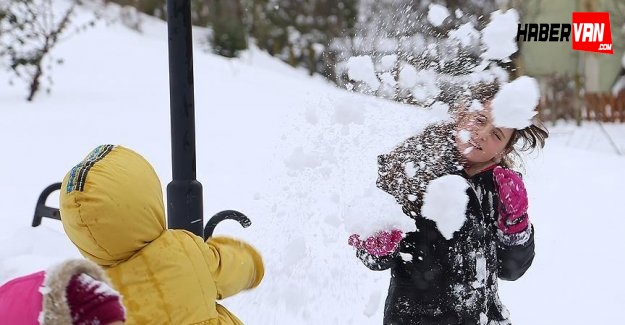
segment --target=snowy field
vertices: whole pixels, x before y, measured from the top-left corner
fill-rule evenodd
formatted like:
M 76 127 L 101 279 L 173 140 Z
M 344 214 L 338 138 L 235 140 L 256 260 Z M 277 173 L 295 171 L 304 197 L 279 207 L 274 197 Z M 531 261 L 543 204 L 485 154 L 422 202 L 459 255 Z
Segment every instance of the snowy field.
M 256 289 L 226 300 L 224 304 L 247 324 L 381 324 L 389 272 L 371 272 L 357 260 L 347 242 L 351 225 L 376 217 L 402 214 L 390 196 L 375 187 L 377 156 L 430 123 L 446 117 L 440 112 L 423 110 L 337 89 L 321 77 L 310 77 L 255 49 L 249 50 L 238 59 L 230 60 L 204 52 L 199 45 L 194 56 L 198 164 L 197 175 L 204 188 L 205 219 L 223 209 L 237 209 L 251 217 L 253 225 L 246 230 L 233 223 L 220 225 L 215 233 L 237 236 L 250 242 L 262 252 L 267 267 L 265 281 Z M 96 145 L 108 143 L 124 145 L 141 153 L 154 165 L 164 188 L 171 179 L 167 42 L 166 24 L 146 18 L 143 35 L 118 24 L 98 24 L 95 28 L 74 36 L 59 46 L 55 54 L 66 62 L 54 68 L 54 86 L 51 95 L 39 95 L 33 103 L 24 102 L 25 91 L 20 84 L 8 87 L 6 71 L 0 71 L 0 129 L 2 148 L 0 194 L 0 282 L 40 269 L 67 258 L 80 256 L 63 232 L 60 222 L 46 219 L 39 228 L 30 227 L 36 199 L 43 187 L 58 181 Z M 556 325 L 619 324 L 625 304 L 623 275 L 625 243 L 625 224 L 622 187 L 625 182 L 625 125 L 601 125 L 589 123 L 580 128 L 567 124 L 555 125 L 544 152 L 526 157 L 526 178 L 530 201 L 530 216 L 536 227 L 536 257 L 530 270 L 518 281 L 501 283 L 501 296 L 516 325 Z M 49 204 L 57 206 L 56 192 Z

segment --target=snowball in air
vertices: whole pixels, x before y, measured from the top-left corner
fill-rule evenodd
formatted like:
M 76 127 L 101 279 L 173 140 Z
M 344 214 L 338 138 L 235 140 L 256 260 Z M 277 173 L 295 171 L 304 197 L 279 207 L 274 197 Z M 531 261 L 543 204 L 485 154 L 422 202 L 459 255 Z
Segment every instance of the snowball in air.
M 482 59 L 493 60 L 505 60 L 518 50 L 515 39 L 516 39 L 517 29 L 519 21 L 519 16 L 516 10 L 510 9 L 503 13 L 499 10 L 492 13 L 490 21 L 486 27 L 482 31 L 482 41 L 486 48 L 486 50 L 481 55 Z
M 503 85 L 500 91 L 495 96 L 492 101 L 492 110 L 493 122 L 496 126 L 509 128 L 522 129 L 532 124 L 532 119 L 537 112 L 535 110 L 539 100 L 539 87 L 537 81 L 532 77 L 522 76 L 509 83 Z
M 430 23 L 434 26 L 436 27 L 441 26 L 443 22 L 450 14 L 447 8 L 443 6 L 436 4 L 430 4 L 427 18 Z
M 435 221 L 438 228 L 442 235 L 448 240 L 453 237 L 453 233 L 459 230 L 466 220 L 465 213 L 469 199 L 466 192 L 469 186 L 466 180 L 460 176 L 454 175 L 446 175 L 434 180 L 427 186 L 424 198 L 424 203 L 421 210 L 423 216 L 431 220 Z

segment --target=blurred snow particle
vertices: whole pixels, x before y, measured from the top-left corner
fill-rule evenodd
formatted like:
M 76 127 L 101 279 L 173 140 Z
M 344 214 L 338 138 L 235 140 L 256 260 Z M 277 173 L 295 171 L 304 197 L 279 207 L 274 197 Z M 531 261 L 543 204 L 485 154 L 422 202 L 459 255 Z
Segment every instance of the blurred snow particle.
M 418 167 L 415 166 L 414 162 L 410 161 L 404 165 L 404 171 L 407 177 L 411 178 L 415 176 L 417 171 Z
M 447 8 L 443 6 L 436 4 L 430 4 L 428 13 L 427 18 L 430 23 L 434 26 L 436 27 L 441 26 L 443 22 L 450 14 Z
M 460 130 L 458 133 L 458 137 L 461 141 L 465 143 L 469 141 L 471 136 L 471 135 L 470 131 L 466 130 Z
M 399 86 L 402 88 L 410 88 L 414 87 L 417 83 L 417 70 L 414 65 L 408 64 L 404 64 L 401 68 L 399 72 Z
M 483 109 L 483 107 L 479 100 L 473 100 L 470 107 L 469 106 L 469 111 L 473 112 L 477 112 Z
M 356 81 L 360 81 L 365 83 L 371 88 L 375 90 L 379 87 L 380 83 L 375 73 L 374 66 L 371 57 L 366 55 L 362 56 L 350 57 L 347 63 L 347 67 L 348 73 L 349 78 Z
M 395 64 L 397 61 L 397 56 L 396 54 L 392 54 L 390 55 L 386 55 L 381 58 L 379 62 L 378 69 L 380 71 L 390 71 L 394 68 Z
M 449 36 L 451 39 L 455 39 L 459 41 L 462 46 L 466 47 L 471 45 L 475 42 L 479 41 L 480 37 L 480 33 L 475 29 L 471 23 L 465 23 L 456 29 L 449 32 Z

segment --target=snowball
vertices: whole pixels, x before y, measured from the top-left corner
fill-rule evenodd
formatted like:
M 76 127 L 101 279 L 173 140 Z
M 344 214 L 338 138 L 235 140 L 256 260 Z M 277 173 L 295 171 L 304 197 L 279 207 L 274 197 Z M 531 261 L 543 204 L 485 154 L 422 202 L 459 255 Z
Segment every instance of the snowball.
M 432 181 L 427 187 L 421 212 L 423 216 L 431 220 L 435 221 L 439 230 L 445 238 L 449 240 L 453 237 L 453 233 L 461 228 L 466 219 L 465 215 L 466 209 L 469 199 L 465 192 L 469 187 L 466 180 L 460 176 L 454 175 L 446 175 Z
M 516 37 L 519 20 L 519 16 L 516 10 L 510 9 L 503 13 L 499 10 L 492 13 L 490 21 L 486 27 L 482 31 L 482 41 L 487 49 L 481 54 L 481 58 L 493 60 L 505 60 L 518 50 L 515 39 Z
M 374 66 L 370 56 L 357 56 L 355 57 L 350 57 L 347 63 L 347 69 L 349 78 L 356 81 L 360 81 L 365 83 L 373 89 L 377 89 L 379 87 L 380 83 L 375 73 Z
M 503 85 L 500 91 L 495 96 L 492 101 L 492 111 L 493 121 L 496 126 L 521 129 L 531 125 L 531 120 L 536 113 L 535 109 L 539 100 L 539 87 L 537 81 L 532 77 L 522 76 L 509 83 Z
M 430 4 L 428 13 L 427 18 L 430 23 L 434 26 L 436 27 L 441 26 L 443 22 L 450 14 L 447 8 L 443 6 L 436 4 Z

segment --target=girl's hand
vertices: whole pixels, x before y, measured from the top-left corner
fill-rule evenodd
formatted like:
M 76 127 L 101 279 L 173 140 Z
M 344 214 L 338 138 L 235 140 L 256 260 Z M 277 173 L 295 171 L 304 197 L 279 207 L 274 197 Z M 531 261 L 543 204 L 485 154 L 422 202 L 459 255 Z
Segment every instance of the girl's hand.
M 493 172 L 498 189 L 499 199 L 499 216 L 498 227 L 506 234 L 514 234 L 525 230 L 528 225 L 527 211 L 528 207 L 528 202 L 527 193 L 523 182 L 520 176 L 512 170 L 500 167 L 496 167 Z
M 400 243 L 404 236 L 404 233 L 400 230 L 394 229 L 390 231 L 379 231 L 364 240 L 361 240 L 358 234 L 351 235 L 348 240 L 348 244 L 359 249 L 364 249 L 370 254 L 377 257 L 389 255 L 396 251 Z

